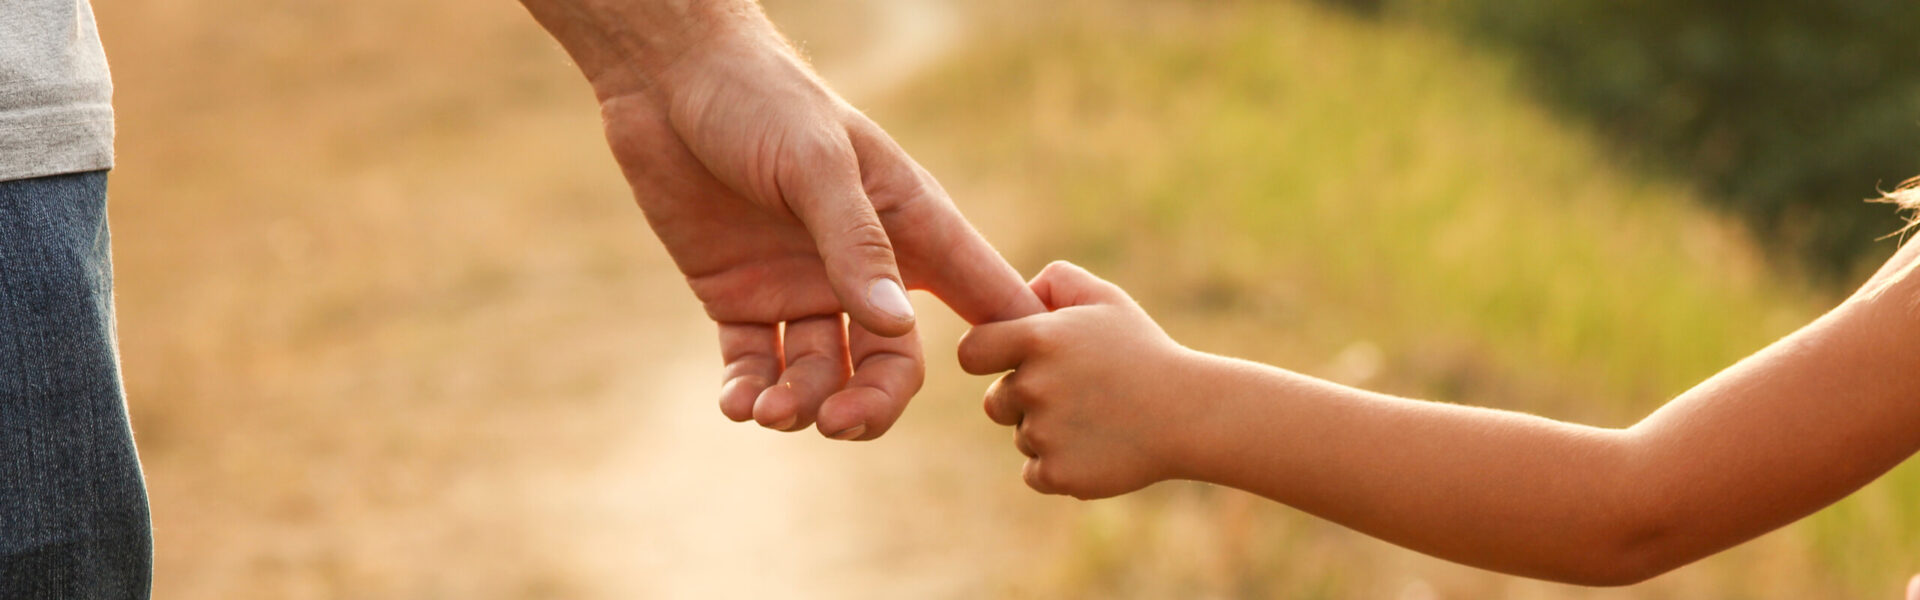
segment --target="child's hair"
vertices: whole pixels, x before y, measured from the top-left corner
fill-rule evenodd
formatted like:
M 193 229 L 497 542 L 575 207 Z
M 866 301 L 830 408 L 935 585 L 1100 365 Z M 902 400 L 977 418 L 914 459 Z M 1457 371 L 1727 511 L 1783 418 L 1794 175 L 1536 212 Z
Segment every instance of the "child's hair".
M 1883 193 L 1883 197 L 1875 201 L 1896 204 L 1902 211 L 1907 212 L 1908 225 L 1893 234 L 1903 236 L 1920 227 L 1920 175 L 1905 181 L 1892 191 Z

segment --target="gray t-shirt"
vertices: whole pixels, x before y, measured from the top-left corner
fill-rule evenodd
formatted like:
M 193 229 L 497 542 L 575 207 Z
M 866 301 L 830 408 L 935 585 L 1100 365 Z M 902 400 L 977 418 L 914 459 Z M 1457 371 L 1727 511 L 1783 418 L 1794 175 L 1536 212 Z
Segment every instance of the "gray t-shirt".
M 113 160 L 113 114 L 111 104 L 112 84 L 90 5 L 87 0 L 0 0 L 0 181 L 110 168 Z

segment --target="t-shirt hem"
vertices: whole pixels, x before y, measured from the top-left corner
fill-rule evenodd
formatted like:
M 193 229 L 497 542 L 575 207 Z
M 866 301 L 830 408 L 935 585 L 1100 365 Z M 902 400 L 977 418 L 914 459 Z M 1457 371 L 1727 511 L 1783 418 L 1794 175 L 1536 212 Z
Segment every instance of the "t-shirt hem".
M 114 165 L 113 139 L 114 127 L 112 117 L 82 119 L 50 125 L 28 125 L 24 123 L 9 123 L 0 117 L 0 181 L 6 181 L 108 169 Z

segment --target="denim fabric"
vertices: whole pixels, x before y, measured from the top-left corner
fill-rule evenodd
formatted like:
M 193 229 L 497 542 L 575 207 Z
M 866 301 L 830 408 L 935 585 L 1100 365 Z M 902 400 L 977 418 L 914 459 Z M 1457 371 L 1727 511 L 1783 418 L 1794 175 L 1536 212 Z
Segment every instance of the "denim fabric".
M 84 598 L 148 598 L 151 578 L 151 531 L 145 489 L 131 433 L 118 367 L 113 316 L 105 170 L 0 182 L 0 599 Z

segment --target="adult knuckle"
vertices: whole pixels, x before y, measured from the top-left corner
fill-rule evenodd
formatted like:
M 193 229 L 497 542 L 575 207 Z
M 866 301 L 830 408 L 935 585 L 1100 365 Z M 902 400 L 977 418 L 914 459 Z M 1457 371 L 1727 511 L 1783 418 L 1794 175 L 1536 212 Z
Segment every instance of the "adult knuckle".
M 774 365 L 775 357 L 759 349 L 752 349 L 730 348 L 722 347 L 722 361 L 727 369 L 756 369 Z
M 773 165 L 780 187 L 791 206 L 803 212 L 831 207 L 831 203 L 843 199 L 837 195 L 820 195 L 823 191 L 846 185 L 859 188 L 859 166 L 857 157 L 844 135 L 836 135 L 835 131 L 823 127 L 788 133 L 769 149 L 770 154 L 760 162 Z
M 835 381 L 843 384 L 851 376 L 851 369 L 845 357 L 835 356 L 823 350 L 813 350 L 802 356 L 790 360 L 786 369 L 795 373 L 803 373 L 810 378 Z
M 805 127 L 784 139 L 786 149 L 801 168 L 842 167 L 854 164 L 855 154 L 845 134 L 826 123 L 819 123 L 812 126 Z
M 787 358 L 787 367 L 792 367 L 824 358 L 845 358 L 845 351 L 833 343 L 833 338 L 823 337 L 817 333 L 808 333 L 808 335 L 794 335 L 790 332 L 785 341 L 785 358 Z
M 848 241 L 848 249 L 863 254 L 891 257 L 893 252 L 884 227 L 876 220 L 868 217 L 865 212 L 855 207 L 841 218 L 839 234 Z

